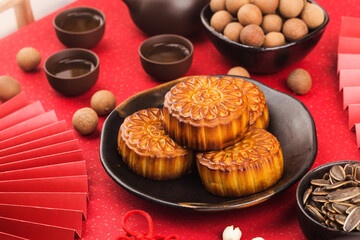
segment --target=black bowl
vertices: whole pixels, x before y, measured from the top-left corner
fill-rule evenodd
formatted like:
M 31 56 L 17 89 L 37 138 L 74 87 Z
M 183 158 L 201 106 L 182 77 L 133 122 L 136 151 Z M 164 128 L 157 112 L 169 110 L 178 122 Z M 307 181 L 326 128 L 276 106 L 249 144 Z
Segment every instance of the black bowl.
M 360 232 L 347 232 L 340 230 L 334 230 L 328 227 L 321 224 L 313 218 L 306 212 L 302 203 L 302 198 L 305 190 L 309 188 L 311 179 L 320 178 L 327 172 L 329 172 L 330 168 L 335 165 L 339 165 L 343 166 L 348 163 L 360 163 L 360 161 L 336 161 L 338 162 L 333 162 L 322 165 L 315 168 L 306 174 L 301 180 L 297 188 L 296 193 L 296 198 L 297 214 L 300 227 L 303 233 L 308 240 L 360 240 Z
M 248 196 L 239 198 L 221 197 L 210 194 L 203 185 L 195 168 L 192 173 L 175 180 L 165 181 L 156 181 L 144 178 L 133 173 L 122 160 L 117 150 L 117 139 L 119 127 L 126 117 L 139 110 L 154 107 L 162 107 L 164 96 L 174 85 L 183 79 L 168 82 L 130 97 L 118 106 L 107 118 L 103 126 L 100 143 L 100 157 L 103 167 L 113 180 L 126 190 L 142 198 L 165 205 L 175 207 L 206 211 L 220 211 L 248 207 L 261 203 L 285 190 L 294 184 L 310 169 L 317 155 L 317 146 L 316 129 L 312 116 L 305 106 L 298 100 L 291 96 L 273 89 L 253 79 L 243 78 L 255 84 L 263 91 L 268 105 L 270 116 L 269 132 L 276 136 L 281 145 L 284 157 L 284 174 L 278 182 L 267 190 Z
M 322 8 L 325 15 L 325 19 L 321 26 L 312 31 L 302 39 L 280 46 L 268 48 L 260 47 L 253 47 L 232 41 L 223 35 L 215 31 L 210 25 L 210 21 L 212 14 L 213 14 L 208 3 L 201 11 L 201 21 L 210 40 L 217 50 L 226 58 L 247 69 L 249 72 L 263 74 L 275 73 L 280 71 L 294 63 L 304 58 L 316 45 L 322 36 L 329 21 L 329 17 L 325 10 Z M 314 1 L 310 0 L 307 2 L 315 3 Z

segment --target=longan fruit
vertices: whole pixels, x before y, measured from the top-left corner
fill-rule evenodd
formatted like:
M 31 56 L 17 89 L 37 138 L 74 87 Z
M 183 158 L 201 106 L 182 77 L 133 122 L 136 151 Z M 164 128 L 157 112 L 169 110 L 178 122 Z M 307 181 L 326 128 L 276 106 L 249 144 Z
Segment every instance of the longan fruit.
M 311 88 L 312 84 L 312 82 L 310 74 L 305 70 L 300 68 L 293 70 L 289 75 L 287 79 L 287 85 L 291 91 L 292 90 L 295 94 L 302 95 L 303 95 L 309 92 Z
M 265 35 L 265 37 L 263 47 L 273 47 L 280 46 L 285 44 L 285 38 L 283 34 L 279 32 L 270 32 Z
M 232 22 L 227 25 L 226 26 L 224 30 L 224 35 L 230 39 L 231 40 L 235 42 L 239 42 L 240 40 L 240 33 L 243 28 L 243 26 L 238 22 Z
M 221 10 L 225 10 L 225 1 L 227 0 L 211 0 L 209 6 L 210 4 L 210 8 L 212 11 L 214 13 Z
M 21 92 L 21 87 L 17 80 L 16 80 L 9 76 L 0 76 L 0 101 L 4 102 L 12 98 Z
M 98 116 L 94 110 L 88 107 L 87 107 L 77 110 L 74 114 L 72 120 L 72 124 L 75 130 L 82 135 L 88 135 L 92 133 L 96 130 L 98 123 Z
M 245 77 L 250 78 L 250 74 L 249 73 L 246 69 L 240 66 L 237 66 L 232 68 L 228 71 L 227 75 L 232 75 Z
M 239 10 L 237 14 L 238 21 L 244 26 L 251 24 L 253 24 L 260 25 L 262 21 L 262 14 L 260 8 L 253 4 L 251 4 L 249 3 L 242 6 Z
M 280 32 L 282 27 L 282 23 L 283 23 L 282 19 L 279 15 L 275 14 L 268 14 L 263 17 L 263 20 L 261 26 L 263 30 L 265 33 L 274 32 Z
M 251 24 L 244 27 L 240 34 L 240 40 L 243 44 L 256 47 L 260 47 L 263 45 L 264 41 L 264 33 L 261 27 L 255 24 Z
M 279 0 L 250 0 L 250 3 L 252 3 L 259 7 L 262 13 L 264 14 L 275 13 L 276 9 L 277 9 L 279 4 Z
M 279 3 L 279 11 L 282 16 L 288 18 L 292 18 L 296 17 L 300 14 L 304 7 L 304 0 L 280 0 Z
M 324 22 L 325 16 L 323 11 L 318 5 L 311 3 L 307 3 L 304 8 L 301 14 L 301 19 L 305 22 L 309 29 L 314 29 L 318 27 Z
M 225 3 L 226 10 L 231 13 L 231 14 L 235 16 L 240 8 L 241 7 L 246 4 L 249 3 L 249 0 L 226 0 Z
M 90 104 L 92 109 L 100 116 L 109 114 L 116 106 L 116 101 L 115 97 L 110 91 L 104 90 L 99 90 L 101 91 L 97 91 L 91 98 Z
M 285 23 L 284 22 L 282 31 L 286 39 L 291 42 L 294 41 L 298 40 L 302 38 L 308 34 L 308 29 L 306 24 L 305 23 L 305 22 L 298 18 L 293 18 L 286 20 Z
M 226 25 L 232 21 L 232 17 L 230 13 L 224 10 L 220 10 L 213 14 L 212 18 L 211 16 L 210 24 L 215 30 L 216 31 L 222 33 Z
M 27 47 L 23 48 L 18 52 L 16 57 L 18 66 L 24 71 L 29 71 L 33 70 L 37 68 L 41 61 L 41 56 L 39 52 L 35 49 L 31 47 Z

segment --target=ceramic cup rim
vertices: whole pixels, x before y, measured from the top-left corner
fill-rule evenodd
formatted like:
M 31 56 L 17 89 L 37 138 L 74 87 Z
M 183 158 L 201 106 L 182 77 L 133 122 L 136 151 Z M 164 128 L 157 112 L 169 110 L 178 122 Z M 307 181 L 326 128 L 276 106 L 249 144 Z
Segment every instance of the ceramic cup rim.
M 193 56 L 194 47 L 191 41 L 188 39 L 182 36 L 175 34 L 160 34 L 148 38 L 141 43 L 138 49 L 139 56 L 144 60 L 150 63 L 160 65 L 172 65 L 187 61 L 187 60 Z M 148 58 L 144 56 L 143 51 L 143 47 L 150 42 L 154 41 L 154 43 L 160 43 L 165 41 L 156 41 L 159 40 L 162 39 L 170 39 L 170 41 L 166 41 L 171 43 L 171 39 L 176 39 L 180 40 L 185 43 L 187 45 L 183 47 L 185 47 L 189 50 L 189 54 L 183 58 L 179 60 L 171 62 L 165 62 L 155 61 Z
M 47 58 L 47 59 L 44 64 L 44 69 L 46 73 L 47 74 L 52 77 L 58 79 L 65 80 L 69 80 L 80 79 L 87 76 L 91 74 L 99 68 L 100 61 L 98 56 L 97 55 L 97 54 L 90 50 L 82 48 L 67 48 L 69 49 L 64 49 L 56 52 Z M 85 52 L 91 55 L 96 58 L 96 63 L 93 69 L 87 73 L 74 77 L 60 77 L 55 75 L 48 70 L 48 67 L 49 61 L 60 54 L 68 52 L 74 52 L 72 51 Z
M 96 8 L 85 6 L 78 6 L 80 7 L 75 7 L 67 9 L 64 10 L 58 13 L 53 19 L 53 25 L 56 30 L 61 32 L 69 34 L 80 35 L 89 33 L 94 32 L 101 28 L 105 25 L 106 17 L 105 19 L 105 14 L 100 10 Z M 74 31 L 70 31 L 63 29 L 56 24 L 58 18 L 63 15 L 69 13 L 76 11 L 77 10 L 90 10 L 96 12 L 101 17 L 103 21 L 95 28 L 85 31 L 78 32 Z

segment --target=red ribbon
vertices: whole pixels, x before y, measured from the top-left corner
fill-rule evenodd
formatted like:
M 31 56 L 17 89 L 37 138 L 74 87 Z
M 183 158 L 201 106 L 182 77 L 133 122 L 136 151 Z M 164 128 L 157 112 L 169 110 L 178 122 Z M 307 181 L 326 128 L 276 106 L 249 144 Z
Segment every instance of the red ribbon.
M 167 237 L 156 235 L 158 236 L 152 236 L 153 232 L 153 222 L 151 217 L 147 212 L 140 210 L 131 210 L 124 215 L 121 221 L 121 225 L 124 230 L 126 233 L 126 235 L 121 236 L 116 240 L 180 240 L 179 236 L 175 235 L 175 234 L 167 236 Z M 135 214 L 139 214 L 145 217 L 148 223 L 148 231 L 146 234 L 142 234 L 135 231 L 130 230 L 125 224 L 127 219 L 132 215 L 134 215 Z

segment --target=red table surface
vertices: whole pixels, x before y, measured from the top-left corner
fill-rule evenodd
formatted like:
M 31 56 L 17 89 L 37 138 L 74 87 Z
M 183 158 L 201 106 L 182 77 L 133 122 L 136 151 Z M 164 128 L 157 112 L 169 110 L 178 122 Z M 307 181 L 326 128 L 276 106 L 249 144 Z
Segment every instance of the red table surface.
M 77 109 L 89 106 L 92 94 L 99 90 L 106 89 L 114 93 L 118 104 L 138 92 L 161 84 L 144 72 L 139 61 L 138 46 L 147 36 L 137 29 L 131 19 L 126 5 L 120 0 L 99 1 L 95 0 L 79 0 L 65 8 L 87 5 L 100 9 L 106 16 L 106 30 L 102 41 L 92 50 L 97 53 L 100 59 L 100 75 L 97 84 L 87 93 L 77 97 L 64 97 L 53 90 L 47 81 L 43 67 L 44 61 L 52 54 L 65 48 L 57 39 L 52 23 L 55 13 L 48 16 L 25 27 L 13 34 L 0 40 L 0 75 L 9 75 L 18 80 L 23 90 L 31 101 L 40 100 L 46 110 L 55 109 L 58 117 L 66 120 L 70 129 L 72 116 Z M 97 132 L 90 136 L 84 137 L 77 134 L 83 149 L 88 171 L 90 199 L 88 206 L 88 218 L 83 224 L 83 239 L 114 239 L 124 233 L 119 222 L 124 214 L 131 209 L 139 209 L 147 211 L 152 217 L 154 222 L 154 233 L 164 235 L 177 234 L 183 239 L 221 239 L 221 233 L 227 225 L 239 226 L 245 240 L 260 236 L 267 240 L 296 239 L 305 239 L 299 227 L 296 216 L 295 199 L 296 184 L 268 201 L 249 208 L 220 212 L 199 212 L 168 207 L 144 200 L 129 193 L 116 184 L 106 173 L 100 162 L 99 155 L 100 132 L 105 118 L 101 117 Z M 318 154 L 313 167 L 329 162 L 341 160 L 359 160 L 360 154 L 356 144 L 355 133 L 348 129 L 348 113 L 342 109 L 342 93 L 338 91 L 338 79 L 336 71 L 338 38 L 341 16 L 360 17 L 360 6 L 357 0 L 337 1 L 317 0 L 330 14 L 330 22 L 320 42 L 310 54 L 300 62 L 276 74 L 268 75 L 252 75 L 252 77 L 280 91 L 291 94 L 286 85 L 286 76 L 294 69 L 299 67 L 308 70 L 314 82 L 311 90 L 306 96 L 295 96 L 307 106 L 315 120 L 318 139 Z M 186 75 L 209 74 L 225 74 L 234 65 L 225 59 L 210 42 L 202 31 L 198 36 L 189 39 L 194 43 L 194 57 L 192 66 Z M 41 52 L 42 60 L 41 67 L 35 72 L 25 73 L 16 65 L 16 53 L 25 46 L 32 46 Z

